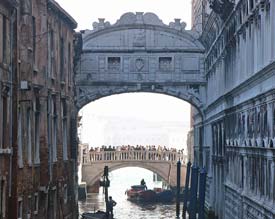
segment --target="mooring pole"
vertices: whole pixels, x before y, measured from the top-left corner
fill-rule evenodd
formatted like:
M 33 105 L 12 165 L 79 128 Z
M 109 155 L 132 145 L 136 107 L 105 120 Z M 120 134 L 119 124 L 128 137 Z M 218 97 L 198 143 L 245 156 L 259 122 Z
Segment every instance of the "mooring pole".
M 186 218 L 187 204 L 187 203 L 189 199 L 189 189 L 190 173 L 191 167 L 191 163 L 190 160 L 187 164 L 186 180 L 185 183 L 184 195 L 183 200 L 183 207 L 182 218 L 184 219 Z
M 108 172 L 108 166 L 105 166 L 104 169 L 104 180 L 103 178 L 104 184 L 105 198 L 106 210 L 106 214 L 108 211 L 108 189 L 109 185 Z
M 189 215 L 189 219 L 196 219 L 197 207 L 197 198 L 198 180 L 198 176 L 199 168 L 194 165 L 192 166 L 191 179 L 190 197 L 190 204 L 188 209 Z
M 199 219 L 205 219 L 204 207 L 205 203 L 205 197 L 206 183 L 206 179 L 207 173 L 205 169 L 206 168 L 203 168 L 200 173 L 199 190 Z
M 180 159 L 177 163 L 177 187 L 176 202 L 176 217 L 179 218 L 180 212 L 180 181 L 181 175 L 180 177 L 181 168 L 181 164 Z

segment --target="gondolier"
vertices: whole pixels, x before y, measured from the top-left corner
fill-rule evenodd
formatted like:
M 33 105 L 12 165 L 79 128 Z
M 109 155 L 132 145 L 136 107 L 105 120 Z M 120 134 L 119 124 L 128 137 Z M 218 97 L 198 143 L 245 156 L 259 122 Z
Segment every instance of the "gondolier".
M 107 214 L 108 218 L 114 219 L 112 218 L 114 218 L 113 215 L 114 217 L 113 212 L 113 207 L 116 206 L 117 202 L 112 199 L 112 196 L 109 196 L 109 199 L 107 205 Z

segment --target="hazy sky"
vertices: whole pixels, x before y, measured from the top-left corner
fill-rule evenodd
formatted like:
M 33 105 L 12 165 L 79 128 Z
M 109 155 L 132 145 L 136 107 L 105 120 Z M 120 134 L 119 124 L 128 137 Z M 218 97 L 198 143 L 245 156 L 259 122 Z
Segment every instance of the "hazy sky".
M 112 24 L 116 22 L 120 17 L 123 14 L 127 12 L 151 12 L 155 13 L 162 19 L 164 23 L 169 24 L 169 22 L 174 21 L 174 18 L 180 18 L 188 24 L 187 28 L 191 29 L 190 28 L 191 24 L 191 0 L 96 0 L 56 0 L 65 10 L 71 14 L 78 23 L 78 30 L 88 29 L 92 29 L 92 23 L 100 18 L 104 18 Z
M 124 121 L 135 120 L 139 128 L 138 121 L 143 121 L 145 127 L 152 123 L 161 121 L 163 123 L 176 121 L 181 122 L 182 126 L 177 128 L 176 132 L 182 133 L 182 139 L 186 139 L 186 126 L 188 126 L 190 122 L 190 104 L 177 98 L 166 95 L 147 93 L 134 93 L 130 94 L 123 94 L 102 98 L 85 106 L 80 112 L 83 117 L 82 121 L 81 136 L 80 136 L 83 143 L 88 143 L 92 146 L 101 146 L 107 137 L 104 133 L 104 129 L 106 128 L 106 124 L 111 124 L 113 119 L 121 122 L 121 129 L 126 122 Z M 157 132 L 161 133 L 161 128 L 158 130 L 149 130 L 152 134 Z M 133 130 L 137 135 L 142 134 L 139 130 Z M 135 143 L 129 141 L 123 143 L 134 145 Z M 138 138 L 142 138 L 142 136 L 135 136 Z M 174 145 L 166 145 L 171 147 Z M 157 145 L 162 143 L 156 143 Z
M 104 136 L 103 130 L 105 125 L 108 121 L 108 117 L 115 118 L 127 119 L 131 118 L 140 120 L 151 121 L 181 121 L 183 125 L 182 129 L 183 135 L 187 134 L 184 128 L 189 123 L 190 117 L 190 104 L 175 98 L 163 95 L 149 94 L 140 93 L 138 94 L 132 94 L 116 95 L 98 100 L 88 105 L 81 110 L 83 117 L 83 125 L 81 131 L 82 142 L 94 145 L 100 145 Z M 180 18 L 187 23 L 187 28 L 191 27 L 191 0 L 104 0 L 55 0 L 78 22 L 78 30 L 88 29 L 92 29 L 92 23 L 100 18 L 104 18 L 112 24 L 118 20 L 123 13 L 130 12 L 152 12 L 158 15 L 161 20 L 167 25 L 176 18 Z

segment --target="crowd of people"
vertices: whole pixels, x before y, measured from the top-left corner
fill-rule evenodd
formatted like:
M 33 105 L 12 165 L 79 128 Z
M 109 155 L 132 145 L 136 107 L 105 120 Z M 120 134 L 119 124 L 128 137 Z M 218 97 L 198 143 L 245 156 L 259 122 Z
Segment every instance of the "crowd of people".
M 178 150 L 175 148 L 169 148 L 165 146 L 145 145 L 147 146 L 139 145 L 134 146 L 130 145 L 114 146 L 106 146 L 104 145 L 100 147 L 92 147 L 90 148 L 90 152 L 95 152 L 112 151 L 137 151 L 135 150 L 152 151 L 163 152 L 167 151 L 172 152 L 183 152 L 184 149 Z

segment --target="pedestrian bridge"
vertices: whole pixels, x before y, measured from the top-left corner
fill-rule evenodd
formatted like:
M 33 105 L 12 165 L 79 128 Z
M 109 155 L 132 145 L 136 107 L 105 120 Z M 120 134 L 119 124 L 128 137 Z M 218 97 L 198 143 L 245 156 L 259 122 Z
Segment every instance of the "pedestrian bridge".
M 83 155 L 82 160 L 82 181 L 87 183 L 87 188 L 92 187 L 96 185 L 103 174 L 104 166 L 108 166 L 110 171 L 126 167 L 138 167 L 146 169 L 151 171 L 157 174 L 167 183 L 172 186 L 176 186 L 177 175 L 176 177 L 177 161 L 181 161 L 182 166 L 181 171 L 181 186 L 183 186 L 185 181 L 186 160 L 186 156 L 180 151 L 171 150 L 163 151 L 154 151 L 147 149 L 142 149 L 140 150 L 125 150 L 103 151 L 91 151 Z

